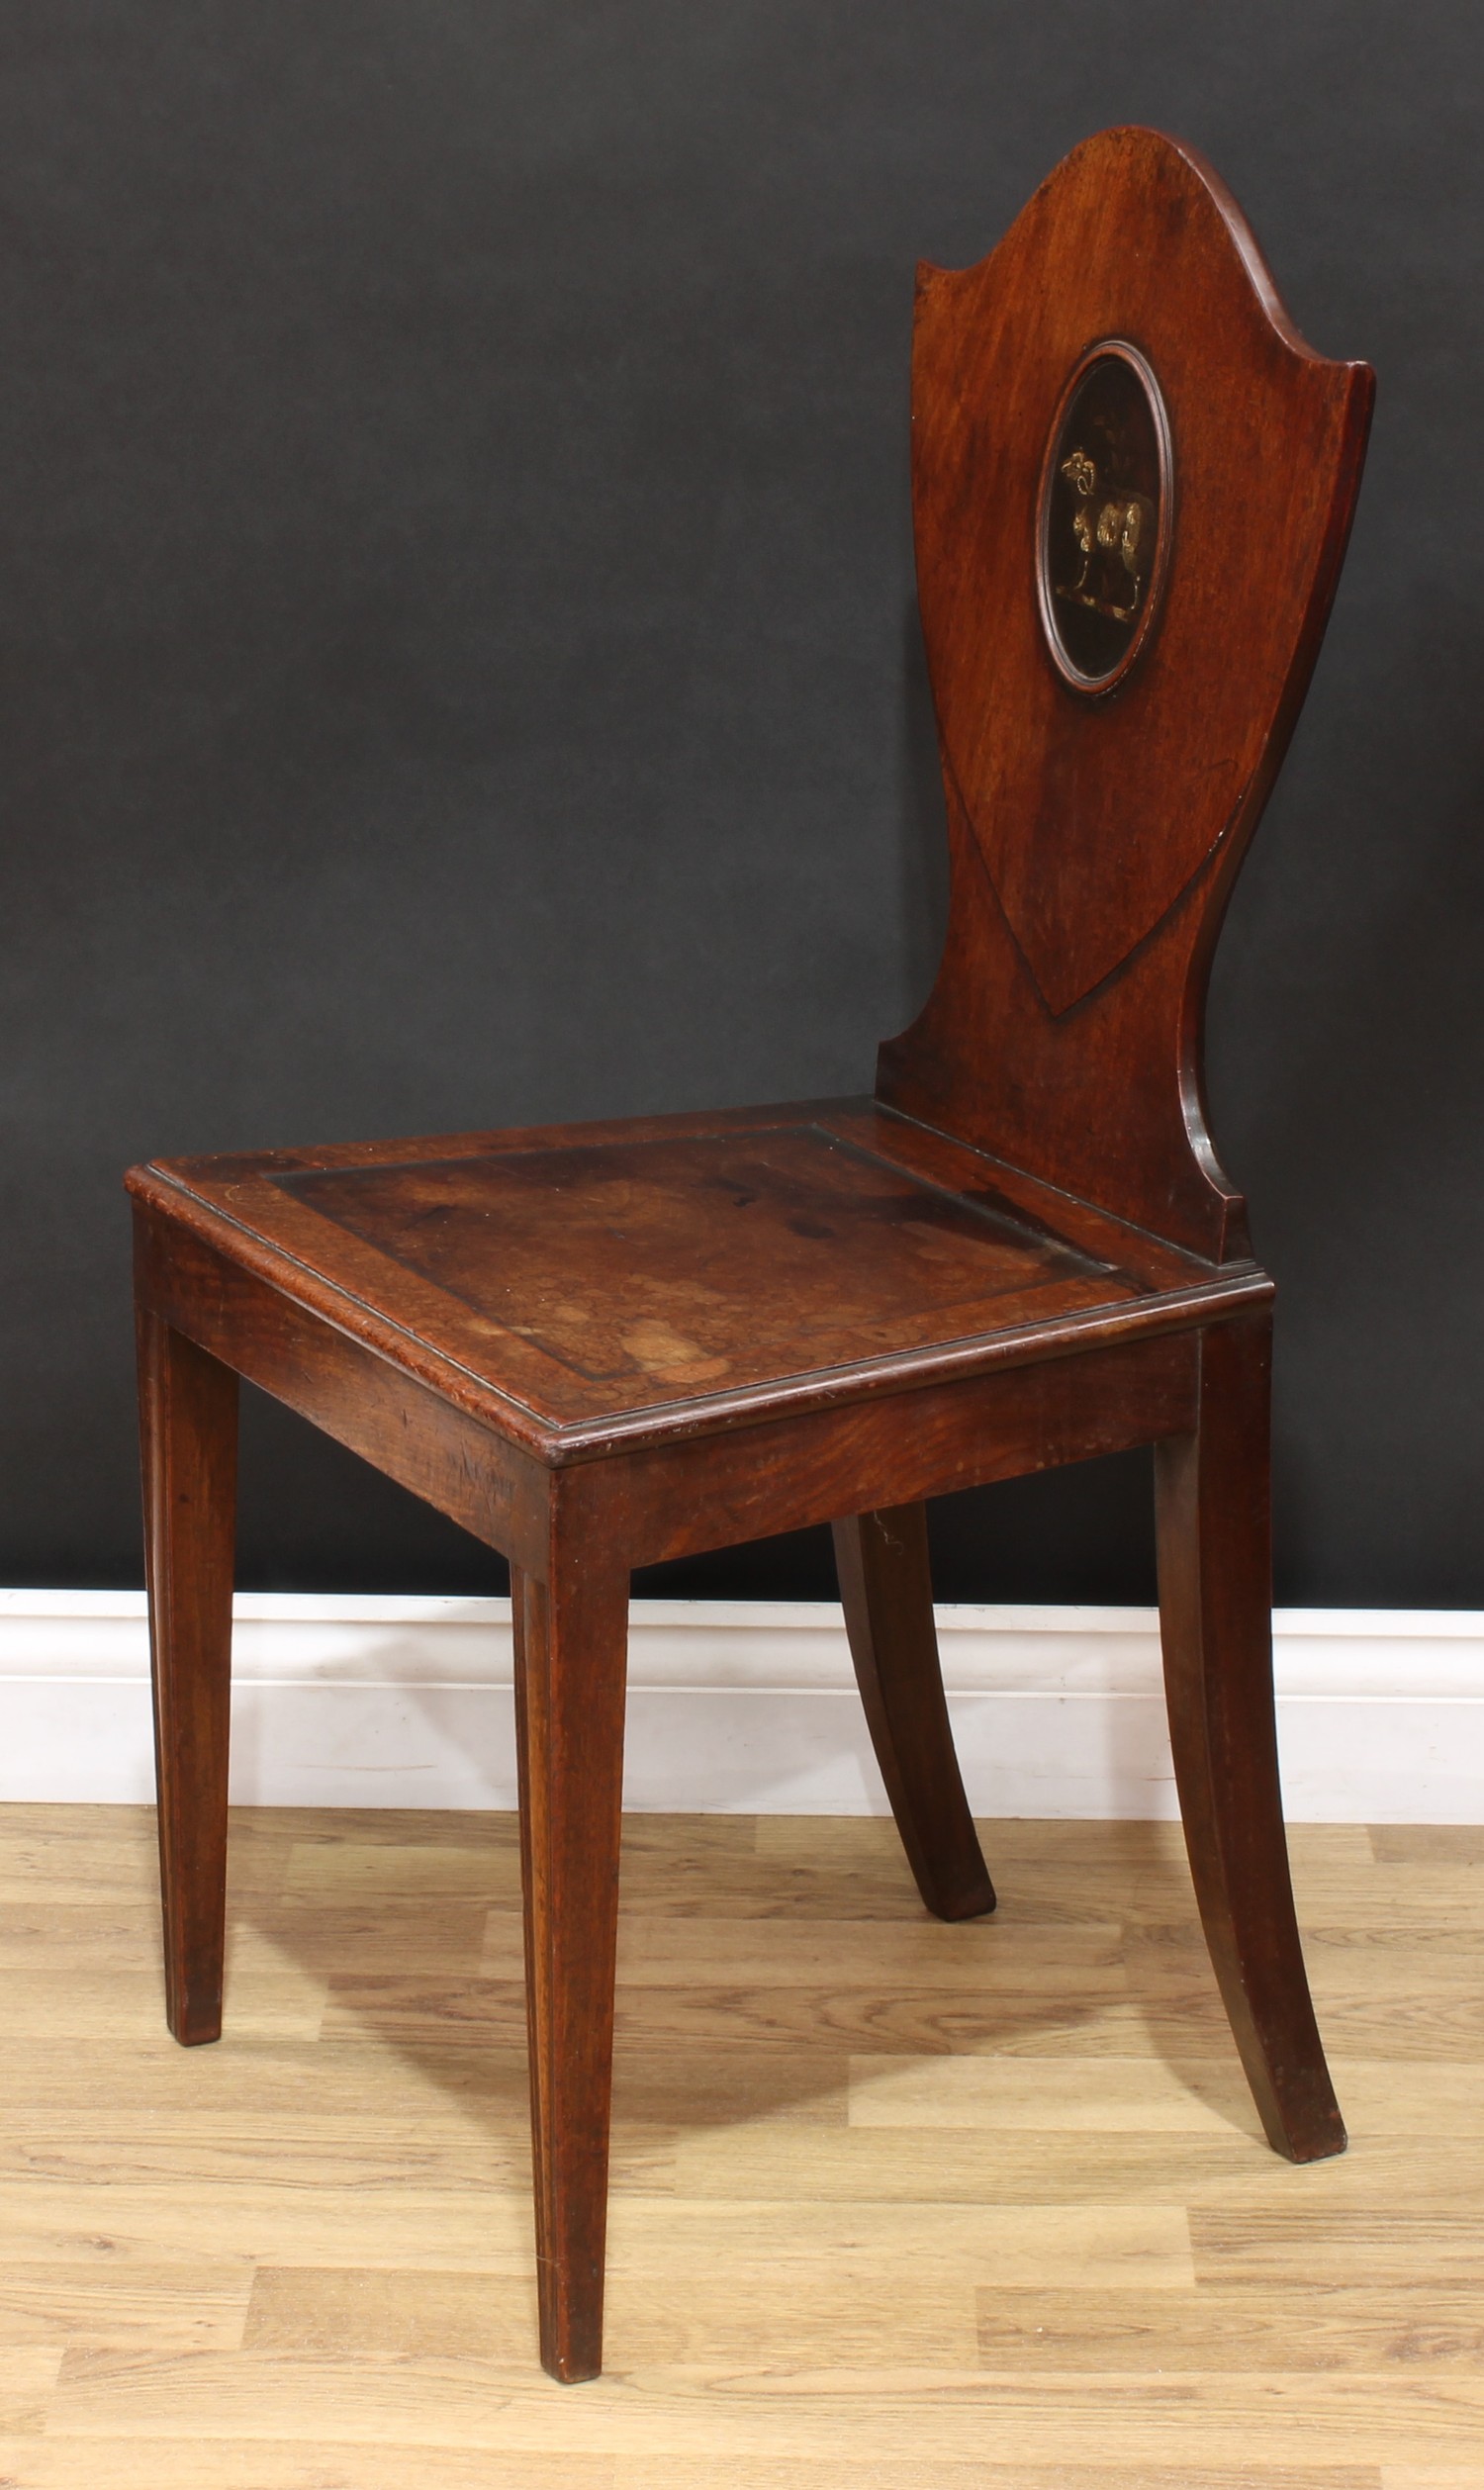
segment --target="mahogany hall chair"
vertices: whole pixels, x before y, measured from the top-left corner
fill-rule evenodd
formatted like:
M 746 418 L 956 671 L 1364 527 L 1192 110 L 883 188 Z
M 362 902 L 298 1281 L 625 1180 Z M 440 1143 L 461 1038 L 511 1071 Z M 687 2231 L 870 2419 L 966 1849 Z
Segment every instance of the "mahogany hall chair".
M 1240 211 L 1199 157 L 1161 135 L 1126 128 L 1084 142 L 1048 178 L 991 256 L 965 272 L 920 269 L 915 322 L 912 459 L 921 615 L 939 723 L 952 858 L 951 923 L 934 991 L 913 1027 L 881 1048 L 875 1095 L 603 1124 L 158 1162 L 132 1171 L 168 2011 L 179 2041 L 208 2042 L 221 2030 L 236 1379 L 247 1377 L 507 1555 L 511 1561 L 542 2358 L 558 2379 L 594 2376 L 601 2346 L 629 1569 L 819 1522 L 832 1522 L 850 1641 L 884 1785 L 924 1902 L 949 1920 L 995 1905 L 954 1756 L 935 1644 L 923 1505 L 930 1496 L 1134 1445 L 1155 1444 L 1161 1621 L 1175 1770 L 1199 1910 L 1235 2037 L 1271 2144 L 1300 2162 L 1344 2148 L 1294 1921 L 1277 1769 L 1270 1664 L 1269 1281 L 1208 1137 L 1200 1084 L 1204 985 L 1225 902 L 1300 707 L 1340 571 L 1368 429 L 1372 373 L 1314 355 L 1289 323 Z

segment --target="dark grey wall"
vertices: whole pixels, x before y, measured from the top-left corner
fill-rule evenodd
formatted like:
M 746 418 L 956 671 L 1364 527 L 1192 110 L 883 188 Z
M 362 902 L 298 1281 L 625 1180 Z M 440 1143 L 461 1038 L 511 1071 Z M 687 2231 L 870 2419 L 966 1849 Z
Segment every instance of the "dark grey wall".
M 13 0 L 0 25 L 0 760 L 5 829 L 0 1575 L 17 1582 L 138 1579 L 123 1164 L 142 1154 L 696 1105 L 869 1084 L 876 1041 L 907 1018 L 930 978 L 941 906 L 941 836 L 910 599 L 905 424 L 912 262 L 976 259 L 1070 143 L 1112 120 L 1151 120 L 1203 146 L 1247 205 L 1298 322 L 1319 347 L 1379 366 L 1380 410 L 1352 556 L 1305 722 L 1233 913 L 1211 1003 L 1215 1125 L 1281 1284 L 1279 1593 L 1293 1601 L 1483 1605 L 1479 1098 L 1484 1085 L 1479 791 L 1484 762 L 1484 158 L 1477 137 L 1484 18 L 1450 0 L 1260 0 L 1230 10 L 1089 0 Z M 249 1413 L 242 1579 L 262 1584 L 460 1587 L 493 1579 L 486 1554 L 277 1412 Z M 939 1516 L 942 1588 L 957 1596 L 1141 1596 L 1150 1582 L 1145 1469 L 1137 1459 L 966 1501 Z M 823 1593 L 828 1569 L 813 1537 L 688 1569 L 675 1587 Z

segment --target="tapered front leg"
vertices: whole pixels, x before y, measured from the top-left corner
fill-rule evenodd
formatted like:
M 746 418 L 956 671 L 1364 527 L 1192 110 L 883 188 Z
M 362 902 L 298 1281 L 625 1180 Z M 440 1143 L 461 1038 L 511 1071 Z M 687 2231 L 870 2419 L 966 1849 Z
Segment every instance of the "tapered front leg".
M 918 1504 L 852 1517 L 833 1525 L 837 1572 L 850 1645 L 873 1743 L 910 1867 L 927 1907 L 946 1920 L 957 1920 L 994 1911 L 995 1895 L 973 1823 L 956 1754 L 943 1687 L 933 1610 L 925 1508 Z
M 557 1543 L 547 1584 L 511 1568 L 516 1702 L 541 2354 L 544 2367 L 562 2383 L 593 2378 L 601 2370 L 619 1860 L 629 1572 L 594 1549 L 570 1550 Z
M 222 2031 L 232 1612 L 235 1513 L 238 1388 L 236 1375 L 142 1307 L 138 1318 L 140 1434 L 153 1688 L 167 2019 L 173 2035 L 187 2046 L 217 2039 Z
M 1198 1903 L 1216 1975 L 1259 2113 L 1273 2148 L 1299 2162 L 1342 2152 L 1346 2141 L 1315 2019 L 1296 1921 L 1281 1802 L 1272 1681 L 1270 1515 L 1270 1318 L 1265 1314 L 1209 1329 L 1201 1340 L 1197 1430 L 1156 1448 L 1161 1629 L 1175 1774 Z

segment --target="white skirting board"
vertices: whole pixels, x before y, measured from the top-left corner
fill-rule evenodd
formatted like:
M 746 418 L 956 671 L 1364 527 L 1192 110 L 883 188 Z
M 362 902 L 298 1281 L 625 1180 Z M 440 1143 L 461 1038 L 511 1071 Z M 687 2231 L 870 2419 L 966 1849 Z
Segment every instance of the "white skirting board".
M 502 1600 L 238 1595 L 234 1640 L 232 1797 L 243 1803 L 509 1808 L 515 1802 L 510 1606 Z M 626 1803 L 637 1810 L 873 1813 L 886 1810 L 863 1722 L 839 1611 L 829 1604 L 635 1602 L 631 1616 Z M 937 1614 L 945 1676 L 971 1804 L 983 1816 L 1146 1817 L 1174 1814 L 1155 1612 L 1130 1608 L 942 1606 Z M 1484 1822 L 1484 1613 L 1291 1610 L 1273 1618 L 1286 1811 L 1296 1820 Z M 142 1594 L 0 1590 L 0 1799 L 136 1802 L 153 1796 L 146 1618 Z

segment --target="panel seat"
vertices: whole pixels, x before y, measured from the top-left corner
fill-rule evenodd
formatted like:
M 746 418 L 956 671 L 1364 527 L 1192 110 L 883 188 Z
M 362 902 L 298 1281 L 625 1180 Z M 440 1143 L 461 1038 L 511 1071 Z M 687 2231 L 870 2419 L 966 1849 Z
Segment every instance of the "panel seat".
M 862 1097 L 744 1111 L 155 1163 L 136 1180 L 137 1190 L 237 1255 L 250 1238 L 282 1291 L 319 1304 L 333 1291 L 346 1322 L 387 1355 L 415 1367 L 436 1359 L 462 1382 L 465 1407 L 548 1458 L 593 1444 L 737 1422 L 760 1393 L 769 1413 L 884 1389 L 935 1368 L 946 1376 L 1046 1354 L 1049 1334 L 1074 1345 L 1154 1330 L 1271 1291 L 1251 1263 L 1214 1266 Z

